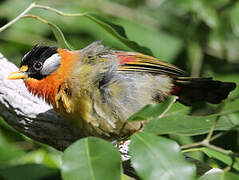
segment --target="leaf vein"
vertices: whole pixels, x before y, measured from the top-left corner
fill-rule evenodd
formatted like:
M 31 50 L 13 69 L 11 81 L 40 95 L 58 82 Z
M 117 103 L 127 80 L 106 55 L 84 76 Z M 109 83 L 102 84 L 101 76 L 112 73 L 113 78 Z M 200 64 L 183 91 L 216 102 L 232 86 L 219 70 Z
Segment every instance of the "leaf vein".
M 92 165 L 90 158 L 89 148 L 88 139 L 86 139 L 85 142 L 86 151 L 88 162 L 89 167 L 92 180 L 95 180 L 95 177 Z

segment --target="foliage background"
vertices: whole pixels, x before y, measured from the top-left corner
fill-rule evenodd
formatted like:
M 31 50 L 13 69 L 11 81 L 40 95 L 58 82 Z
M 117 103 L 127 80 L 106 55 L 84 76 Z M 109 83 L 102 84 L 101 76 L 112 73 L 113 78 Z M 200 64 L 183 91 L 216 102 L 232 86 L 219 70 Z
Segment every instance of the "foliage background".
M 42 0 L 37 2 L 39 4 L 50 6 L 65 12 L 75 13 L 84 12 L 97 14 L 104 17 L 109 21 L 124 27 L 128 38 L 138 43 L 151 49 L 155 57 L 174 64 L 188 72 L 193 76 L 210 76 L 222 81 L 231 81 L 239 84 L 239 3 L 235 0 L 172 0 L 168 1 L 164 0 L 86 0 L 76 1 L 78 0 L 46 1 Z M 18 133 L 10 127 L 1 118 L 0 123 L 0 180 L 2 173 L 5 177 L 10 166 L 14 168 L 18 165 L 25 165 L 34 164 L 32 171 L 27 171 L 32 175 L 32 179 L 43 178 L 56 179 L 60 178 L 59 171 L 56 169 L 60 167 L 61 159 L 61 153 L 49 147 L 33 141 Z M 54 36 L 48 26 L 33 19 L 22 19 L 5 31 L 0 33 L 0 51 L 6 57 L 18 65 L 22 56 L 35 44 L 56 45 Z M 70 45 L 75 49 L 80 49 L 96 40 L 103 40 L 103 44 L 116 49 L 127 50 L 131 50 L 111 35 L 98 25 L 84 17 L 61 17 L 51 12 L 38 9 L 33 9 L 31 13 L 37 15 L 57 24 L 61 29 Z M 4 25 L 23 11 L 32 1 L 0 0 L 0 27 Z M 212 143 L 225 149 L 229 149 L 236 153 L 239 153 L 239 135 L 237 126 L 235 126 Z M 204 139 L 206 132 L 196 136 L 184 136 L 167 132 L 166 136 L 177 141 L 180 145 L 189 144 Z M 190 110 L 190 114 L 205 115 L 217 112 L 219 106 L 199 103 Z M 201 151 L 190 153 L 190 156 L 205 162 L 214 167 L 224 168 L 228 166 L 214 158 L 210 158 Z M 229 115 L 234 121 L 239 122 L 239 112 Z M 38 169 L 40 164 L 43 172 L 36 177 L 35 176 L 34 168 Z M 236 97 L 238 94 L 238 88 L 231 93 L 231 97 Z M 239 109 L 239 101 L 233 105 Z M 19 168 L 19 173 L 24 175 L 23 169 Z M 235 169 L 232 172 L 237 173 Z

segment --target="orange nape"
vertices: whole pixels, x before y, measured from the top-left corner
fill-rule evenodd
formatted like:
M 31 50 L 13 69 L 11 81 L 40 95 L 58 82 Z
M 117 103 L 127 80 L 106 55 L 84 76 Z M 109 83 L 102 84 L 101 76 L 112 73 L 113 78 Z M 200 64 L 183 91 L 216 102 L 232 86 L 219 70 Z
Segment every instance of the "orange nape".
M 61 64 L 59 68 L 54 72 L 51 74 L 40 80 L 34 79 L 29 77 L 24 79 L 26 85 L 29 91 L 33 94 L 38 96 L 39 97 L 43 97 L 47 103 L 52 104 L 54 104 L 55 97 L 58 91 L 59 86 L 62 84 L 67 77 L 70 71 L 71 71 L 75 64 L 78 56 L 79 56 L 72 52 L 65 49 L 59 49 L 57 50 L 61 58 Z

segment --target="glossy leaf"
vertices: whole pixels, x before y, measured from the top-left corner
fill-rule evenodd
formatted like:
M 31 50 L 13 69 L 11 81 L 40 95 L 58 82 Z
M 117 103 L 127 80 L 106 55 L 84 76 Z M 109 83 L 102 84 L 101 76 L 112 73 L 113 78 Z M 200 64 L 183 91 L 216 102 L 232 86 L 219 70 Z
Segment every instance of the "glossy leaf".
M 40 17 L 32 15 L 26 15 L 28 16 L 24 16 L 24 18 L 33 18 L 39 20 L 39 21 L 48 25 L 52 31 L 58 43 L 61 48 L 64 48 L 72 50 L 72 49 L 68 43 L 67 42 L 64 36 L 64 35 L 58 26 L 53 23 L 50 22 Z
M 169 96 L 164 102 L 156 104 L 149 104 L 145 106 L 140 110 L 127 119 L 123 125 L 121 129 L 121 133 L 124 128 L 126 124 L 131 122 L 134 121 L 151 120 L 149 119 L 157 118 L 162 115 L 162 116 L 170 109 L 172 104 L 176 101 L 176 96 Z
M 99 25 L 105 30 L 131 49 L 145 54 L 152 55 L 152 53 L 150 49 L 139 45 L 135 42 L 128 39 L 123 28 L 123 27 L 120 26 L 107 21 L 101 17 L 95 15 L 83 14 L 79 14 L 79 16 L 83 16 L 89 19 Z M 46 24 L 48 24 L 55 36 L 60 46 L 63 48 L 71 49 L 71 48 L 67 42 L 63 34 L 58 26 L 44 19 L 37 16 L 29 15 L 24 17 L 29 17 L 34 18 Z
M 230 114 L 228 113 L 233 112 L 238 113 L 239 111 L 239 96 L 237 92 L 237 95 L 233 98 L 228 99 L 224 102 L 226 103 L 222 113 L 226 114 L 224 113 Z
M 179 179 L 186 180 L 190 180 L 194 178 L 195 174 L 195 166 L 185 160 L 183 155 L 180 153 L 180 149 L 176 142 L 162 137 L 159 137 L 149 133 L 142 132 L 138 134 L 133 135 L 130 146 L 130 153 L 133 166 L 140 177 L 144 180 L 163 180 L 174 179 L 181 180 Z
M 46 150 L 42 148 L 40 149 L 26 153 L 25 155 L 18 159 L 18 161 L 25 164 L 25 163 L 29 164 L 30 163 L 36 163 L 44 165 L 48 167 L 55 168 L 59 168 L 60 164 L 61 157 L 59 153 L 59 155 L 50 153 Z
M 169 96 L 164 102 L 156 104 L 151 104 L 147 105 L 140 110 L 136 113 L 131 116 L 126 122 L 136 121 L 152 119 L 152 118 L 156 118 L 166 111 L 169 107 L 171 105 L 176 101 L 176 97 L 174 96 Z
M 191 112 L 191 108 L 190 106 L 186 106 L 178 102 L 174 103 L 173 105 L 165 115 L 166 116 L 176 115 L 181 114 L 185 115 L 190 113 Z
M 239 24 L 238 20 L 239 16 L 238 12 L 239 8 L 239 4 L 237 2 L 236 4 L 231 10 L 229 13 L 229 16 L 231 20 L 232 28 L 232 29 L 235 35 L 236 34 L 238 37 L 239 33 Z
M 200 148 L 200 150 L 206 154 L 211 158 L 214 158 L 219 160 L 225 163 L 230 166 L 233 164 L 233 166 L 231 166 L 237 170 L 239 170 L 239 158 L 237 157 L 229 157 L 229 156 L 217 151 L 215 151 L 215 150 L 204 147 L 205 148 Z
M 17 150 L 13 148 L 8 145 L 3 145 L 5 146 L 1 146 L 0 149 L 0 165 L 5 164 L 11 164 L 12 161 L 14 161 L 20 157 L 24 156 L 26 153 L 26 152 L 19 150 Z
M 216 129 L 214 130 L 222 130 L 226 131 L 239 125 L 239 119 L 232 115 L 239 110 L 239 98 L 233 100 L 229 99 L 225 101 L 226 105 L 223 110 L 223 111 L 219 113 L 206 116 L 195 116 L 187 115 L 189 112 L 189 108 L 184 106 L 177 103 L 173 105 L 169 112 L 162 118 L 158 119 L 154 119 L 148 122 L 145 127 L 145 132 L 150 132 L 156 134 L 165 134 L 188 135 L 188 136 L 195 135 L 204 134 L 208 132 L 213 122 L 217 117 L 219 115 L 221 115 L 217 122 Z
M 48 22 L 48 24 L 50 27 L 52 31 L 53 32 L 56 39 L 61 48 L 64 48 L 72 50 L 72 49 L 68 43 L 67 42 L 64 36 L 64 35 L 58 26 L 52 23 Z
M 217 15 L 215 11 L 215 10 L 210 7 L 205 7 L 205 6 L 201 8 L 200 8 L 198 13 L 200 17 L 209 27 L 214 28 L 218 26 L 219 22 L 218 16 Z
M 145 129 L 146 132 L 150 132 L 156 134 L 167 134 L 186 135 L 190 136 L 195 135 L 204 134 L 208 132 L 212 124 L 216 117 L 215 115 L 207 116 L 194 116 L 177 114 L 173 114 L 173 115 L 162 117 L 164 118 L 153 120 L 146 124 Z M 221 116 L 217 122 L 216 128 L 214 129 L 219 130 L 228 130 L 232 128 L 237 126 L 239 124 L 236 122 L 232 122 L 231 119 L 226 116 Z
M 78 141 L 74 143 L 69 147 L 66 150 L 63 155 L 63 162 L 61 170 L 62 174 L 64 180 L 75 180 L 79 179 L 79 180 L 83 179 L 92 180 L 112 180 L 112 179 L 116 180 L 120 180 L 122 175 L 121 158 L 120 154 L 116 148 L 110 143 L 98 138 L 92 137 L 88 137 L 90 138 L 85 138 Z
M 85 14 L 84 16 L 93 21 L 99 25 L 105 30 L 116 38 L 121 42 L 131 49 L 135 51 L 150 55 L 152 55 L 152 51 L 149 48 L 141 46 L 137 43 L 128 39 L 126 36 L 124 29 L 120 26 L 107 21 L 101 17 L 93 15 Z
M 237 180 L 239 179 L 239 175 L 229 172 L 214 172 L 216 173 L 211 173 L 204 175 L 203 176 L 198 179 L 200 180 Z
M 139 43 L 139 44 L 143 44 L 144 46 L 149 47 L 152 51 L 154 56 L 159 58 L 167 62 L 172 63 L 173 63 L 178 54 L 183 50 L 184 43 L 183 42 L 180 38 L 165 31 L 160 30 L 158 31 L 154 31 L 145 27 L 144 27 L 140 24 L 136 24 L 133 22 L 121 19 L 117 19 L 116 23 L 123 24 L 124 29 L 127 29 L 127 34 L 129 38 Z M 160 17 L 165 16 L 164 12 L 161 12 Z M 168 19 L 165 21 L 171 21 L 173 19 Z M 162 23 L 160 20 L 158 21 Z M 172 24 L 173 26 L 176 24 Z

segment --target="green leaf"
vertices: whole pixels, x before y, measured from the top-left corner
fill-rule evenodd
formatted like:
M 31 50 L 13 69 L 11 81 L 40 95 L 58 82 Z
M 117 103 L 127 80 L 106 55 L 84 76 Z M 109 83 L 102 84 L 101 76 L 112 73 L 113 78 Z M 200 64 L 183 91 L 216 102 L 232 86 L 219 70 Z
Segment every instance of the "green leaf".
M 65 48 L 71 50 L 72 50 L 72 49 L 68 43 L 67 42 L 64 36 L 64 35 L 58 26 L 52 23 L 48 22 L 47 24 L 49 25 L 58 43 L 61 48 Z
M 186 106 L 178 102 L 177 102 L 175 103 L 174 103 L 172 107 L 170 109 L 165 115 L 166 116 L 176 115 L 181 114 L 185 115 L 190 113 L 191 112 L 191 108 L 190 106 Z
M 238 10 L 239 12 L 239 3 L 236 3 L 235 6 L 232 7 L 231 11 L 229 11 L 229 16 L 232 29 L 234 34 L 238 37 L 239 35 L 239 24 L 238 20 L 239 16 Z
M 83 16 L 89 19 L 99 25 L 105 30 L 116 38 L 121 42 L 131 49 L 145 54 L 152 55 L 152 53 L 150 49 L 139 45 L 135 42 L 128 39 L 124 30 L 121 26 L 109 22 L 101 17 L 95 15 L 83 14 L 79 14 L 79 16 Z M 59 45 L 63 48 L 71 49 L 59 27 L 56 25 L 40 17 L 32 15 L 28 15 L 23 17 L 28 18 L 26 17 L 34 18 L 48 25 L 50 25 L 49 26 L 54 34 L 56 39 L 57 39 Z
M 0 176 L 4 178 L 4 180 L 32 180 L 49 179 L 59 179 L 60 173 L 57 169 L 49 168 L 46 167 L 41 165 L 35 164 L 25 164 L 27 165 L 11 166 L 13 167 L 0 168 Z
M 64 48 L 72 50 L 72 49 L 68 43 L 67 42 L 64 36 L 64 35 L 58 26 L 40 17 L 33 15 L 29 15 L 22 17 L 25 18 L 31 18 L 39 20 L 39 21 L 48 25 L 52 31 L 58 43 L 61 48 Z
M 179 179 L 186 180 L 192 180 L 195 176 L 195 167 L 190 163 L 185 160 L 183 155 L 180 153 L 180 149 L 176 142 L 162 137 L 159 137 L 149 133 L 141 132 L 143 133 L 136 134 L 131 138 L 130 151 L 131 158 L 133 166 L 140 177 L 144 180 L 156 180 L 154 179 L 161 180 L 174 179 L 181 180 Z
M 204 147 L 205 148 L 200 148 L 200 152 L 201 151 L 208 155 L 210 158 L 214 158 L 219 160 L 230 166 L 232 165 L 233 162 L 233 166 L 231 166 L 237 170 L 239 170 L 239 158 L 237 157 L 229 157 L 229 156 L 217 151 L 215 151 L 215 150 Z
M 74 143 L 69 147 L 66 150 L 63 155 L 63 164 L 61 170 L 62 176 L 64 180 L 75 180 L 79 179 L 79 180 L 83 179 L 92 180 L 120 180 L 122 175 L 121 158 L 119 151 L 113 145 L 108 142 L 98 138 L 94 137 L 88 137 L 90 138 L 85 138 L 78 141 Z
M 203 116 L 196 116 L 182 115 L 178 113 L 179 114 L 175 114 L 167 116 L 166 116 L 160 119 L 152 120 L 148 123 L 146 124 L 145 129 L 146 132 L 150 132 L 156 134 L 168 134 L 185 135 L 189 136 L 203 134 L 209 132 L 213 122 L 215 119 L 217 115 Z M 215 130 L 223 130 L 225 131 L 237 126 L 239 124 L 236 122 L 232 122 L 230 118 L 227 116 L 221 116 L 217 122 Z
M 237 180 L 239 179 L 239 175 L 229 172 L 218 172 L 214 173 L 211 173 L 204 175 L 203 176 L 198 179 L 200 180 Z
M 30 163 L 36 163 L 44 165 L 48 167 L 55 168 L 59 168 L 60 160 L 60 155 L 57 156 L 57 154 L 50 153 L 46 150 L 43 148 L 26 153 L 25 155 L 18 159 L 18 161 L 25 164 L 25 163 L 29 164 Z
M 135 42 L 130 40 L 127 38 L 124 30 L 121 26 L 114 24 L 110 22 L 109 22 L 101 17 L 94 15 L 85 14 L 84 17 L 85 17 L 91 20 L 102 27 L 105 30 L 116 38 L 121 42 L 127 46 L 128 47 L 135 51 L 150 55 L 152 55 L 152 51 L 148 48 L 141 46 Z
M 201 19 L 210 27 L 213 28 L 217 27 L 219 23 L 219 18 L 217 14 L 216 10 L 210 7 L 203 6 L 202 8 L 198 9 L 198 14 Z
M 176 100 L 176 97 L 174 96 L 169 96 L 164 102 L 156 104 L 149 104 L 145 106 L 140 110 L 131 116 L 131 118 L 130 116 L 126 122 L 137 121 L 146 120 L 154 118 L 156 118 L 166 111 Z
M 225 113 L 235 112 L 238 113 L 239 111 L 239 94 L 235 94 L 237 95 L 233 98 L 229 98 L 231 99 L 228 98 L 225 102 L 226 102 L 225 108 L 224 106 L 223 111 Z
M 12 161 L 14 161 L 20 157 L 24 156 L 27 153 L 21 150 L 14 149 L 14 148 L 8 145 L 3 145 L 5 146 L 0 147 L 0 165 L 5 164 L 11 164 Z
M 176 58 L 180 53 L 183 49 L 185 44 L 184 44 L 183 40 L 174 34 L 167 32 L 160 28 L 159 29 L 158 31 L 155 31 L 134 22 L 132 22 L 125 20 L 120 19 L 116 19 L 116 23 L 122 24 L 123 26 L 127 31 L 127 36 L 131 39 L 147 47 L 150 47 L 155 57 L 157 57 L 161 59 L 170 63 L 173 63 Z M 167 29 L 175 25 L 171 25 L 167 25 L 170 27 L 166 27 Z M 157 16 L 157 21 L 161 23 Z M 158 16 L 161 16 L 162 18 L 161 14 Z
M 125 30 L 122 26 L 115 24 L 103 18 L 103 17 L 100 16 L 95 14 L 93 15 L 93 14 L 91 14 L 87 16 L 91 16 L 91 18 L 89 17 L 90 20 L 93 20 L 95 22 L 97 20 L 97 21 L 99 21 L 99 22 L 96 22 L 98 24 L 103 27 L 103 28 L 108 31 L 106 28 L 104 28 L 104 24 L 111 26 L 112 29 L 114 29 L 121 36 L 125 38 L 129 38 L 127 37 Z M 96 20 L 91 19 L 92 17 L 95 18 Z M 101 23 L 105 23 L 101 25 Z M 102 21 L 100 22 L 100 21 Z
M 175 96 L 169 96 L 164 102 L 156 104 L 149 104 L 145 106 L 140 110 L 127 119 L 124 123 L 121 129 L 121 133 L 122 132 L 126 124 L 130 122 L 135 121 L 149 120 L 154 118 L 158 118 L 159 116 L 163 116 L 164 114 L 165 113 L 171 108 L 172 104 L 176 101 L 177 97 Z
M 162 118 L 158 119 L 154 119 L 146 123 L 144 131 L 156 134 L 166 134 L 185 135 L 189 136 L 203 134 L 207 133 L 211 127 L 212 123 L 216 119 L 218 115 L 221 115 L 217 122 L 216 129 L 214 130 L 222 130 L 226 131 L 239 125 L 239 119 L 232 113 L 238 112 L 239 110 L 238 106 L 239 102 L 239 98 L 237 99 L 229 99 L 225 101 L 225 106 L 222 112 L 216 114 L 205 116 L 193 116 L 187 115 L 189 108 L 179 104 L 180 103 L 175 103 L 166 115 Z

